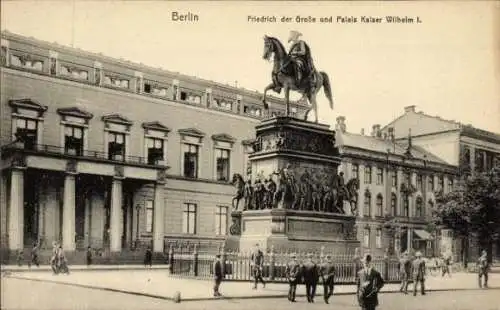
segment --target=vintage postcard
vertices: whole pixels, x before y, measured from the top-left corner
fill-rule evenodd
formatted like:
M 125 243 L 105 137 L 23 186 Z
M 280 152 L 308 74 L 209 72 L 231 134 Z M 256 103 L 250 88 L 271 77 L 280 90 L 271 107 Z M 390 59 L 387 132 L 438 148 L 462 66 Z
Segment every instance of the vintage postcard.
M 261 309 L 500 310 L 500 1 L 46 1 L 1 1 L 0 132 L 0 225 L 1 309 Z

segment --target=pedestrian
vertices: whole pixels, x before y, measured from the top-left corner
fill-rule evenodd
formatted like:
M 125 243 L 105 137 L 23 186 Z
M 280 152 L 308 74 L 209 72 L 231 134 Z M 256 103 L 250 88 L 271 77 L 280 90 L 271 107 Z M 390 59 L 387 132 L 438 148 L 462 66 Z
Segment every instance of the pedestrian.
M 86 261 L 87 267 L 91 267 L 90 266 L 92 263 L 92 250 L 90 246 L 88 246 L 86 254 Z
M 295 254 L 291 254 L 291 260 L 287 265 L 285 271 L 285 275 L 287 279 L 289 284 L 288 299 L 291 302 L 295 302 L 296 293 L 296 289 L 300 279 L 301 275 L 301 270 L 300 265 L 296 259 L 296 255 Z
M 398 264 L 398 268 L 401 281 L 400 292 L 407 294 L 409 281 L 411 274 L 411 262 L 408 256 L 408 252 L 404 252 Z
M 256 244 L 254 251 L 251 256 L 252 268 L 254 279 L 254 285 L 253 289 L 257 289 L 258 282 L 260 281 L 265 289 L 266 284 L 262 277 L 263 266 L 264 256 L 263 252 L 259 249 L 259 244 Z
M 449 277 L 451 277 L 450 264 L 451 266 L 451 253 L 444 253 L 443 256 L 442 277 L 444 277 L 446 273 Z
M 22 266 L 22 263 L 24 259 L 24 255 L 23 250 L 21 250 L 21 249 L 17 251 L 17 256 L 16 258 L 18 266 Z
M 320 277 L 321 275 L 324 291 L 324 295 L 323 295 L 325 303 L 328 304 L 329 302 L 329 298 L 333 295 L 334 287 L 335 267 L 331 259 L 331 255 L 326 255 L 325 260 L 325 262 L 321 265 L 320 270 Z
M 149 247 L 146 249 L 144 260 L 144 266 L 147 267 L 152 268 L 152 254 L 151 247 L 147 246 Z
M 59 273 L 58 266 L 58 251 L 59 247 L 57 242 L 53 240 L 52 244 L 53 248 L 52 251 L 52 255 L 50 260 L 50 264 L 54 275 L 56 275 Z
M 58 253 L 57 254 L 58 268 L 59 272 L 62 272 L 67 274 L 68 276 L 70 272 L 69 271 L 68 264 L 63 250 L 62 245 L 59 245 Z
M 29 264 L 28 262 L 28 267 L 31 268 L 31 265 L 35 265 L 35 266 L 39 267 L 39 251 L 38 242 L 34 242 L 31 252 L 31 258 Z
M 371 262 L 372 258 L 370 254 L 366 254 L 363 260 L 363 269 L 358 272 L 357 281 L 357 291 L 358 303 L 362 310 L 375 310 L 379 304 L 378 299 L 378 293 L 384 285 L 385 283 L 380 273 L 373 267 Z
M 486 250 L 483 250 L 481 256 L 479 257 L 477 265 L 478 265 L 478 280 L 479 288 L 488 288 L 488 278 L 489 264 Z M 482 279 L 484 275 L 484 285 L 483 287 Z
M 222 296 L 221 295 L 219 291 L 219 288 L 223 278 L 223 272 L 222 268 L 221 255 L 217 253 L 216 258 L 216 259 L 213 264 L 213 270 L 214 282 L 213 293 L 214 297 Z
M 417 286 L 420 282 L 421 294 L 425 296 L 425 285 L 426 269 L 425 262 L 422 257 L 422 253 L 418 250 L 415 254 L 415 259 L 412 264 L 413 272 L 413 296 L 416 296 L 417 292 Z
M 314 299 L 316 292 L 316 288 L 319 276 L 318 268 L 316 264 L 313 260 L 313 254 L 309 253 L 307 256 L 307 260 L 304 262 L 302 274 L 306 288 L 307 301 L 310 303 L 314 303 Z

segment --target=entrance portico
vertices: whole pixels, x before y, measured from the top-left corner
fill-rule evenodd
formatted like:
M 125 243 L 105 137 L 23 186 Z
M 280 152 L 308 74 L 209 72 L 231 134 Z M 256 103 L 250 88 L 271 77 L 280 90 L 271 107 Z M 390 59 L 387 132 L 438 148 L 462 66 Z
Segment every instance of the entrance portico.
M 133 211 L 148 197 L 154 201 L 152 251 L 163 252 L 164 222 L 164 191 L 166 167 L 93 160 L 86 158 L 74 158 L 60 154 L 40 154 L 39 150 L 25 150 L 11 149 L 4 153 L 4 167 L 2 167 L 2 177 L 5 182 L 5 198 L 8 228 L 7 237 L 9 250 L 16 251 L 32 246 L 35 241 L 41 242 L 42 248 L 49 248 L 53 241 L 61 242 L 65 251 L 75 251 L 89 246 L 118 253 L 124 248 L 133 247 L 136 241 L 132 237 L 140 234 L 133 229 L 140 229 L 138 223 L 140 214 Z

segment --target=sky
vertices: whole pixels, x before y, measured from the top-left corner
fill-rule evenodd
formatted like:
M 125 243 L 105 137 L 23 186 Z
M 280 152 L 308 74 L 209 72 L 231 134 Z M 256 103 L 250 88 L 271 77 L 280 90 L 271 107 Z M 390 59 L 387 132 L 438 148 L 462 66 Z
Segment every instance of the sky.
M 480 128 L 500 133 L 500 2 L 423 2 L 276 2 L 190 1 L 186 2 L 162 1 L 3 1 L 1 3 L 1 29 L 15 33 L 103 54 L 210 80 L 260 91 L 271 81 L 272 63 L 262 59 L 264 35 L 275 36 L 285 44 L 290 30 L 299 30 L 310 47 L 316 68 L 330 76 L 334 98 L 334 111 L 330 110 L 322 90 L 318 95 L 320 121 L 332 125 L 338 115 L 346 116 L 347 131 L 359 133 L 362 127 L 369 131 L 373 124 L 386 124 L 402 114 L 405 106 L 416 105 L 416 110 L 473 125 Z M 418 17 L 423 22 L 410 24 L 368 24 L 359 22 L 361 16 L 383 17 L 392 15 Z M 198 14 L 198 22 L 172 21 L 172 12 Z M 247 21 L 249 16 L 276 16 L 277 22 L 260 23 Z M 336 23 L 337 16 L 358 17 L 358 23 Z M 317 23 L 296 22 L 296 16 L 317 18 Z M 333 23 L 320 23 L 318 18 L 331 16 Z M 280 22 L 282 16 L 292 17 L 292 22 Z

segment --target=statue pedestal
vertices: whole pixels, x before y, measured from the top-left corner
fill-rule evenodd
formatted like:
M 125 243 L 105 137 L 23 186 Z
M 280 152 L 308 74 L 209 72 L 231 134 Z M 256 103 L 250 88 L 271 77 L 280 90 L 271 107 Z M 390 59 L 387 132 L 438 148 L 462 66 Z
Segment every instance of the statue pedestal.
M 275 117 L 261 122 L 256 128 L 256 141 L 254 145 L 254 152 L 249 157 L 252 169 L 253 194 L 242 201 L 245 210 L 241 213 L 233 212 L 232 236 L 227 241 L 233 243 L 237 238 L 235 227 L 240 227 L 239 250 L 251 249 L 258 242 L 262 248 L 303 251 L 318 251 L 322 246 L 327 251 L 338 253 L 354 252 L 355 248 L 359 247 L 355 231 L 355 217 L 345 214 L 342 201 L 338 201 L 338 179 L 337 170 L 340 160 L 338 150 L 335 146 L 335 133 L 326 125 L 313 123 L 289 117 Z

